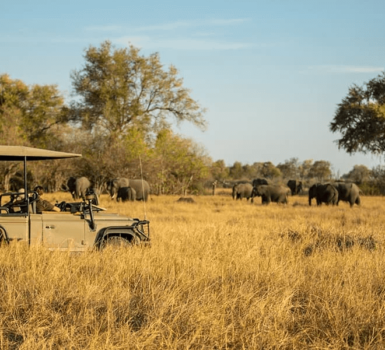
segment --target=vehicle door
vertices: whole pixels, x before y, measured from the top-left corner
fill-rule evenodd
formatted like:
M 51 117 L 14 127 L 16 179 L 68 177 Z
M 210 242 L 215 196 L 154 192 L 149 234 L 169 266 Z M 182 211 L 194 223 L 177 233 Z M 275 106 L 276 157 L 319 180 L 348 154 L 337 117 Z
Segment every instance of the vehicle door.
M 54 249 L 77 251 L 80 250 L 84 250 L 85 246 L 85 221 L 81 213 L 74 214 L 67 212 L 43 212 L 42 217 L 42 228 L 44 245 Z
M 28 219 L 28 214 L 8 214 L 2 213 L 0 216 L 0 225 L 6 230 L 8 237 L 10 241 L 18 241 L 23 240 L 28 242 L 29 238 Z

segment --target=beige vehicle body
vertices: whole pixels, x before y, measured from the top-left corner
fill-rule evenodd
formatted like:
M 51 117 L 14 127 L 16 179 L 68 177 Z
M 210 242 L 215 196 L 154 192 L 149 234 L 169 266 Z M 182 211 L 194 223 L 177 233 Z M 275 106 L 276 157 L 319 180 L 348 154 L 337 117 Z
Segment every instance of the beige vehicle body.
M 0 195 L 0 240 L 5 244 L 15 241 L 23 241 L 29 244 L 43 245 L 50 249 L 59 250 L 82 251 L 93 248 L 102 248 L 109 245 L 120 245 L 149 244 L 150 240 L 149 233 L 149 221 L 141 220 L 106 212 L 101 208 L 91 204 L 92 194 L 91 192 L 85 202 L 67 203 L 63 202 L 59 204 L 61 212 L 44 212 L 40 214 L 36 213 L 35 204 L 37 194 L 28 190 L 25 184 L 25 192 L 29 195 L 20 197 L 20 193 L 5 193 Z M 28 161 L 79 157 L 82 155 L 42 150 L 33 148 L 14 146 L 0 146 L 0 160 L 15 161 L 19 160 L 24 162 L 24 172 L 26 181 L 26 166 Z

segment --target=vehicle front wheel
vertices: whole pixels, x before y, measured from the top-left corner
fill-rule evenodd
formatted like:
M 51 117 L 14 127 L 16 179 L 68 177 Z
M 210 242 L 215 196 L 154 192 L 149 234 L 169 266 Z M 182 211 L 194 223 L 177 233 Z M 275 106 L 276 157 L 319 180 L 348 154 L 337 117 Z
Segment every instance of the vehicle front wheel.
M 110 236 L 112 237 L 107 237 L 103 243 L 102 244 L 102 249 L 110 248 L 114 249 L 127 248 L 131 247 L 138 243 L 134 236 L 131 241 L 123 237 L 119 236 Z

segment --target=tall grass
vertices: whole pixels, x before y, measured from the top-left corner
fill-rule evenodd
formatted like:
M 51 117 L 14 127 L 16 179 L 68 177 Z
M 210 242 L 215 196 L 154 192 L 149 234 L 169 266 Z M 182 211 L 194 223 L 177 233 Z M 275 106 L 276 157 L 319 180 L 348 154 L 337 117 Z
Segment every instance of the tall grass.
M 340 203 L 339 207 L 309 207 L 305 197 L 291 197 L 288 206 L 274 204 L 262 206 L 259 199 L 252 205 L 244 201 L 233 201 L 230 196 L 195 197 L 195 204 L 176 202 L 178 196 L 153 197 L 145 206 L 147 217 L 151 222 L 152 246 L 147 249 L 130 249 L 117 253 L 113 251 L 89 252 L 76 256 L 61 252 L 50 252 L 41 248 L 29 248 L 21 243 L 0 249 L 0 349 L 294 349 L 384 348 L 385 344 L 385 262 L 384 252 L 385 202 L 382 197 L 364 197 L 362 206 L 350 209 L 348 204 Z M 113 203 L 104 195 L 100 203 L 110 211 L 138 218 L 144 218 L 144 203 Z M 68 199 L 67 194 L 46 195 L 50 201 Z

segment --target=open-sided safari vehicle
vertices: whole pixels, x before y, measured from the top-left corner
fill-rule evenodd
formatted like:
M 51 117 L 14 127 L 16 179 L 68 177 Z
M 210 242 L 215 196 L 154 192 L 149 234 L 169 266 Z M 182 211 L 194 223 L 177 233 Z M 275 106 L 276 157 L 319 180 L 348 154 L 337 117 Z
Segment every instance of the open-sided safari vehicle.
M 109 246 L 126 246 L 144 244 L 149 244 L 150 240 L 149 224 L 148 220 L 140 220 L 122 216 L 118 214 L 108 213 L 102 208 L 96 206 L 91 203 L 94 196 L 91 190 L 84 202 L 70 203 L 63 202 L 56 205 L 60 208 L 60 212 L 51 211 L 40 214 L 36 213 L 36 203 L 39 195 L 27 188 L 27 162 L 32 161 L 81 157 L 81 155 L 19 146 L 0 146 L 0 161 L 24 161 L 24 193 L 16 192 L 4 193 L 0 195 L 0 240 L 2 244 L 8 244 L 12 241 L 24 241 L 29 244 L 40 244 L 52 249 L 78 251 L 83 251 L 90 248 L 103 248 Z

